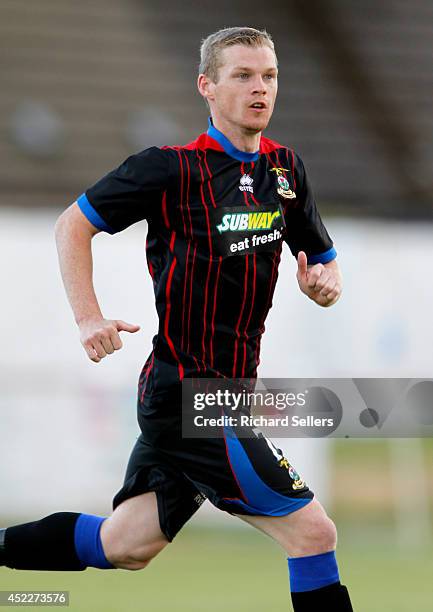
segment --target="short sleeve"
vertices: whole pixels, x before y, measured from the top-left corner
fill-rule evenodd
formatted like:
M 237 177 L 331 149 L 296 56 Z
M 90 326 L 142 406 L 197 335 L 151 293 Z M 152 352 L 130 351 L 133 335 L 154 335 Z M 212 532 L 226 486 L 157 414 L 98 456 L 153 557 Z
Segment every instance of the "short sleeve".
M 152 147 L 137 154 L 130 156 L 117 168 L 107 174 L 78 198 L 77 202 L 82 212 L 94 226 L 103 231 L 114 234 L 141 220 L 149 218 L 155 211 L 155 207 L 159 208 L 169 180 L 169 159 L 166 151 L 156 147 Z
M 308 178 L 301 158 L 295 154 L 294 173 L 294 183 L 296 198 L 293 206 L 288 205 L 285 214 L 286 228 L 287 232 L 285 239 L 292 253 L 296 257 L 301 250 L 307 254 L 308 264 L 326 263 L 335 258 L 337 254 L 334 248 L 333 243 L 323 223 L 317 208 L 311 185 Z

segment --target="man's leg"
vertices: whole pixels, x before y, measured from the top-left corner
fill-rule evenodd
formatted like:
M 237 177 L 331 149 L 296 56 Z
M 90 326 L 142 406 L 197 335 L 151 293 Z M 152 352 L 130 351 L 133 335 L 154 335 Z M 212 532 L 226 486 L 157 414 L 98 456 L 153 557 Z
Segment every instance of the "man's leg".
M 307 612 L 324 609 L 334 612 L 352 612 L 352 607 L 346 587 L 340 583 L 335 553 L 337 534 L 335 526 L 318 501 L 314 499 L 304 507 L 284 516 L 259 516 L 237 515 L 241 519 L 270 536 L 286 551 L 288 558 L 292 599 L 295 612 Z
M 69 512 L 56 513 L 38 521 L 10 527 L 0 531 L 0 564 L 16 569 L 79 571 L 87 567 L 134 569 L 144 568 L 176 535 L 184 525 L 199 508 L 204 499 L 194 485 L 171 463 L 167 463 L 165 456 L 146 442 L 141 434 L 134 445 L 128 463 L 123 486 L 113 500 L 114 511 L 109 518 Z
M 126 500 L 119 505 L 108 519 L 91 515 L 65 512 L 53 514 L 38 521 L 10 527 L 0 531 L 0 564 L 15 569 L 79 571 L 89 567 L 104 569 L 122 568 L 130 570 L 144 568 L 166 545 L 169 541 L 160 528 L 156 495 L 153 491 Z
M 143 568 L 170 542 L 160 529 L 156 493 L 150 492 L 128 499 L 119 505 L 110 517 L 102 524 L 101 531 L 102 544 L 108 560 L 117 568 L 134 570 Z

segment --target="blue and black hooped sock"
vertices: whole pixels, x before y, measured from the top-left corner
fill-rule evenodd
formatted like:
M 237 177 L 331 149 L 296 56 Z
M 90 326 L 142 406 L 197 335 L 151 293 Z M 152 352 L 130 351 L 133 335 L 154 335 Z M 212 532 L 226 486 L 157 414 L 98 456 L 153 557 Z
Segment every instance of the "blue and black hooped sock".
M 309 612 L 314 609 L 329 609 L 335 612 L 353 612 L 347 588 L 340 583 L 338 568 L 334 550 L 329 552 L 317 555 L 302 557 L 288 558 L 292 602 L 295 612 Z
M 0 558 L 0 563 L 14 569 L 62 571 L 80 571 L 89 566 L 105 569 L 114 568 L 105 557 L 100 538 L 100 528 L 105 518 L 90 515 L 66 512 L 59 512 L 46 517 L 40 520 L 10 527 L 4 530 L 2 536 L 3 543 Z
M 105 518 L 97 516 L 85 514 L 80 514 L 75 525 L 74 537 L 75 549 L 80 561 L 84 566 L 102 569 L 114 569 L 114 566 L 106 559 L 100 536 L 100 530 Z

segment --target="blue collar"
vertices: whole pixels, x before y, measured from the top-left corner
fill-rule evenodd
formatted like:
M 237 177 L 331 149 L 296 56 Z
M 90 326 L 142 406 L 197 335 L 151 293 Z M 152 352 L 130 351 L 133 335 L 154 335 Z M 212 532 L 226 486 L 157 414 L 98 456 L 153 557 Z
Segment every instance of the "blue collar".
M 239 161 L 244 162 L 254 162 L 258 160 L 259 156 L 259 152 L 251 153 L 239 150 L 226 138 L 226 136 L 213 125 L 211 116 L 209 117 L 208 124 L 209 126 L 207 132 L 208 135 L 219 143 L 224 149 L 225 153 Z

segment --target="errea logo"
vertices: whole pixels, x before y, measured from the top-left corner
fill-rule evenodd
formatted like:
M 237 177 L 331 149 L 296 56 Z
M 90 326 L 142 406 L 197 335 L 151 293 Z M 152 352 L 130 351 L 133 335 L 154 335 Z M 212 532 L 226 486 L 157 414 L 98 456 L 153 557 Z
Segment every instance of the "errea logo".
M 240 179 L 240 183 L 239 187 L 240 191 L 244 192 L 247 191 L 253 193 L 253 189 L 252 185 L 253 181 L 253 178 L 247 174 L 243 174 L 243 175 Z

